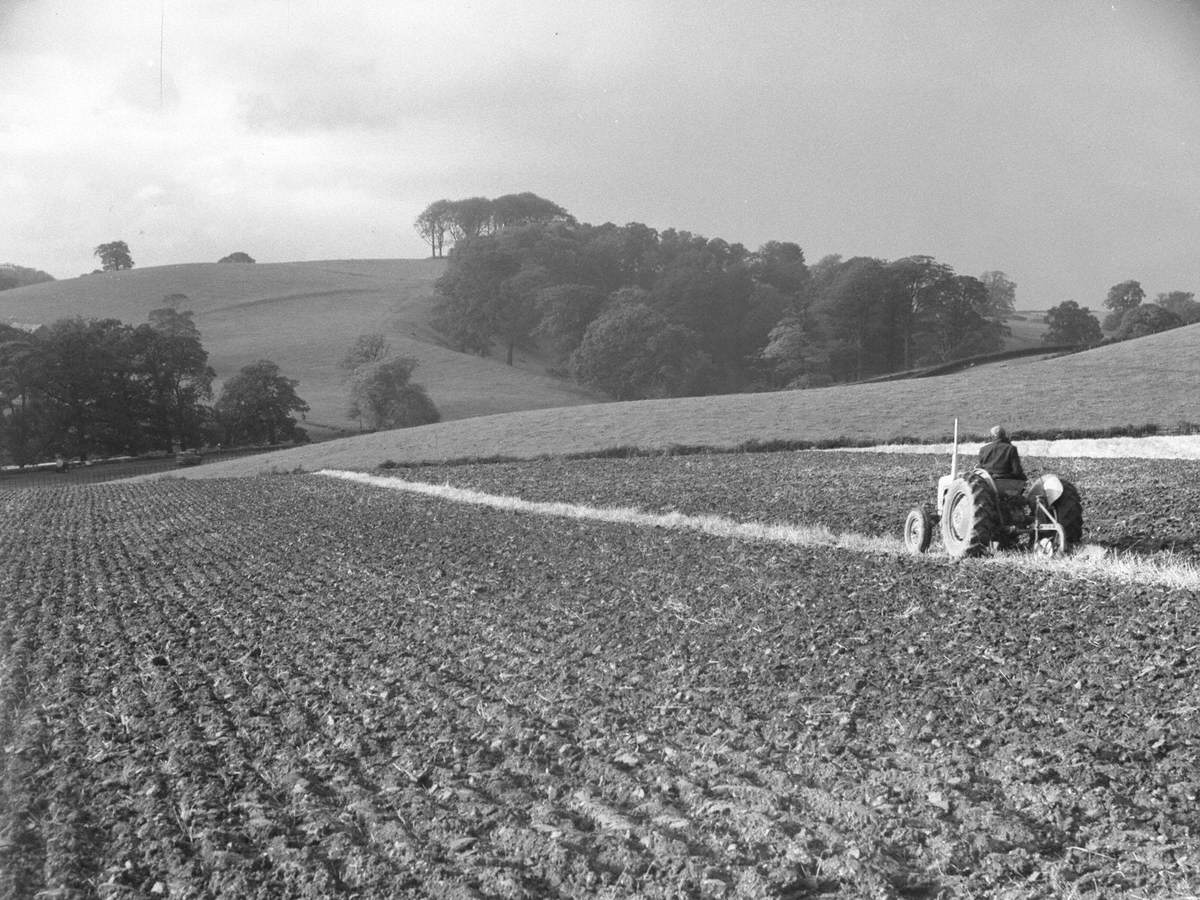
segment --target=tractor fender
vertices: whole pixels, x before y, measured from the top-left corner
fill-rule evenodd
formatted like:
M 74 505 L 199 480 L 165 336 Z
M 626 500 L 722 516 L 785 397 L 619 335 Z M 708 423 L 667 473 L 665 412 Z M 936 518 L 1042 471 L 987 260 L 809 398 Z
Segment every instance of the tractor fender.
M 988 470 L 976 467 L 970 474 L 970 478 L 977 478 L 985 482 L 993 493 L 998 493 L 997 485 L 993 476 Z
M 1047 474 L 1039 477 L 1028 487 L 1027 496 L 1030 501 L 1040 498 L 1044 498 L 1046 505 L 1052 507 L 1062 495 L 1064 491 L 1063 483 L 1057 475 Z
M 956 481 L 964 480 L 971 481 L 977 478 L 985 483 L 990 493 L 994 496 L 998 495 L 996 485 L 991 475 L 985 469 L 977 468 L 967 474 L 958 476 L 950 475 L 941 476 L 938 482 L 937 501 L 935 506 L 936 516 L 940 518 L 945 512 L 945 503 L 949 493 Z

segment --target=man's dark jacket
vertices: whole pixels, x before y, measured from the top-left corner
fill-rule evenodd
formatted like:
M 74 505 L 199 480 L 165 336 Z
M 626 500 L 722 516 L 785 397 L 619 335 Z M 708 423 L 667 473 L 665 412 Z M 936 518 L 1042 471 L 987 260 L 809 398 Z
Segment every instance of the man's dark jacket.
M 1006 478 L 1026 480 L 1017 449 L 1006 438 L 982 446 L 980 450 L 978 466 L 986 470 L 995 478 Z

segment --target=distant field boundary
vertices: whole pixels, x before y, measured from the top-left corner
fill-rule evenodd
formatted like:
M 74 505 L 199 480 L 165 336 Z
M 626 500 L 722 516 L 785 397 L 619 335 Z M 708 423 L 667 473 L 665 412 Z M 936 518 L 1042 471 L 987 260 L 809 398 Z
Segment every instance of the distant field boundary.
M 82 463 L 74 459 L 64 471 L 58 471 L 54 463 L 39 463 L 20 468 L 0 468 L 0 492 L 33 488 L 52 488 L 104 483 L 154 475 L 181 472 L 174 454 L 156 454 L 152 456 L 104 458 Z M 207 464 L 269 453 L 292 445 L 254 446 L 205 451 L 200 464 Z
M 1018 348 L 998 352 L 967 357 L 939 364 L 889 373 L 854 383 L 861 384 L 870 384 L 918 378 L 922 378 L 955 373 L 971 367 L 1035 356 L 1056 356 L 1085 351 L 1091 348 L 1087 345 L 1056 344 L 1052 345 Z
M 1024 456 L 1048 458 L 1121 458 L 1200 460 L 1200 435 L 1155 435 L 1142 437 L 1114 437 L 1093 439 L 1031 440 L 1014 440 L 1019 450 Z M 847 452 L 951 454 L 953 445 L 951 441 L 939 444 L 891 444 L 860 448 L 841 448 Z M 982 441 L 959 442 L 958 452 L 961 456 L 978 454 Z
M 741 453 L 757 453 L 805 451 L 950 454 L 953 441 L 944 437 L 939 440 L 923 441 L 911 438 L 898 438 L 888 441 L 857 440 L 843 437 L 810 441 L 801 440 L 749 441 L 730 447 L 673 444 L 663 448 L 645 448 L 629 445 L 576 453 L 548 454 L 539 457 L 491 456 L 468 456 L 442 460 L 397 461 L 389 459 L 377 464 L 380 470 L 508 463 L 541 459 L 578 460 Z M 1098 429 L 1090 435 L 1075 431 L 1070 438 L 1060 433 L 1045 438 L 1016 431 L 1012 439 L 1024 455 L 1046 457 L 1200 459 L 1200 426 L 1183 422 L 1179 433 L 1160 433 L 1158 426 L 1151 425 Z M 983 440 L 976 434 L 960 438 L 959 454 L 977 454 Z
M 563 502 L 540 502 L 451 486 L 349 471 L 324 469 L 315 474 L 384 489 L 417 494 L 456 503 L 488 507 L 502 511 L 642 527 L 696 532 L 739 541 L 778 543 L 791 546 L 827 548 L 887 556 L 908 555 L 901 539 L 848 533 L 837 534 L 824 525 L 779 523 L 741 522 L 717 515 L 689 515 L 681 513 L 651 513 L 631 507 L 599 507 Z M 1103 547 L 1088 545 L 1072 556 L 1048 558 L 1022 554 L 1006 554 L 968 561 L 964 564 L 999 565 L 1078 578 L 1102 577 L 1123 582 L 1142 583 L 1151 582 L 1188 590 L 1200 589 L 1200 568 L 1186 560 L 1109 554 Z M 945 562 L 947 557 L 934 551 L 928 559 Z

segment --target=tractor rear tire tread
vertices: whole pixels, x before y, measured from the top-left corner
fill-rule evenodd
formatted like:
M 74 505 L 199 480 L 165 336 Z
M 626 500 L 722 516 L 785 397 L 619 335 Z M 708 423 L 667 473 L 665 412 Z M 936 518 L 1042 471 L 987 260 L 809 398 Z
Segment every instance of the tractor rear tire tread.
M 1083 515 L 1081 499 L 1078 490 L 1073 483 L 1062 480 L 1063 492 L 1053 506 L 1053 511 L 1064 532 L 1066 544 L 1062 552 L 1067 553 L 1082 542 L 1083 526 Z
M 992 542 L 999 531 L 1000 522 L 996 495 L 982 478 L 957 479 L 951 486 L 946 498 L 944 514 L 942 518 L 942 536 L 948 553 L 953 559 L 982 556 L 990 550 Z M 968 518 L 967 523 L 955 515 L 956 509 L 960 503 L 969 503 L 970 507 L 962 511 Z

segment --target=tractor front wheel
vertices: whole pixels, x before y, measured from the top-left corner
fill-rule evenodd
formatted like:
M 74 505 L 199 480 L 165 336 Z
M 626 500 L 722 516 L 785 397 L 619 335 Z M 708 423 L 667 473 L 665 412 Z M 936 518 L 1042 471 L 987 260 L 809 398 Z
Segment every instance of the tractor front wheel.
M 930 510 L 924 506 L 912 508 L 907 515 L 904 525 L 903 537 L 905 546 L 909 553 L 916 554 L 924 553 L 930 545 L 932 538 L 934 522 Z
M 999 515 L 995 494 L 982 479 L 960 479 L 954 481 L 947 494 L 941 520 L 943 541 L 950 556 L 955 559 L 982 555 L 988 551 L 999 530 Z

